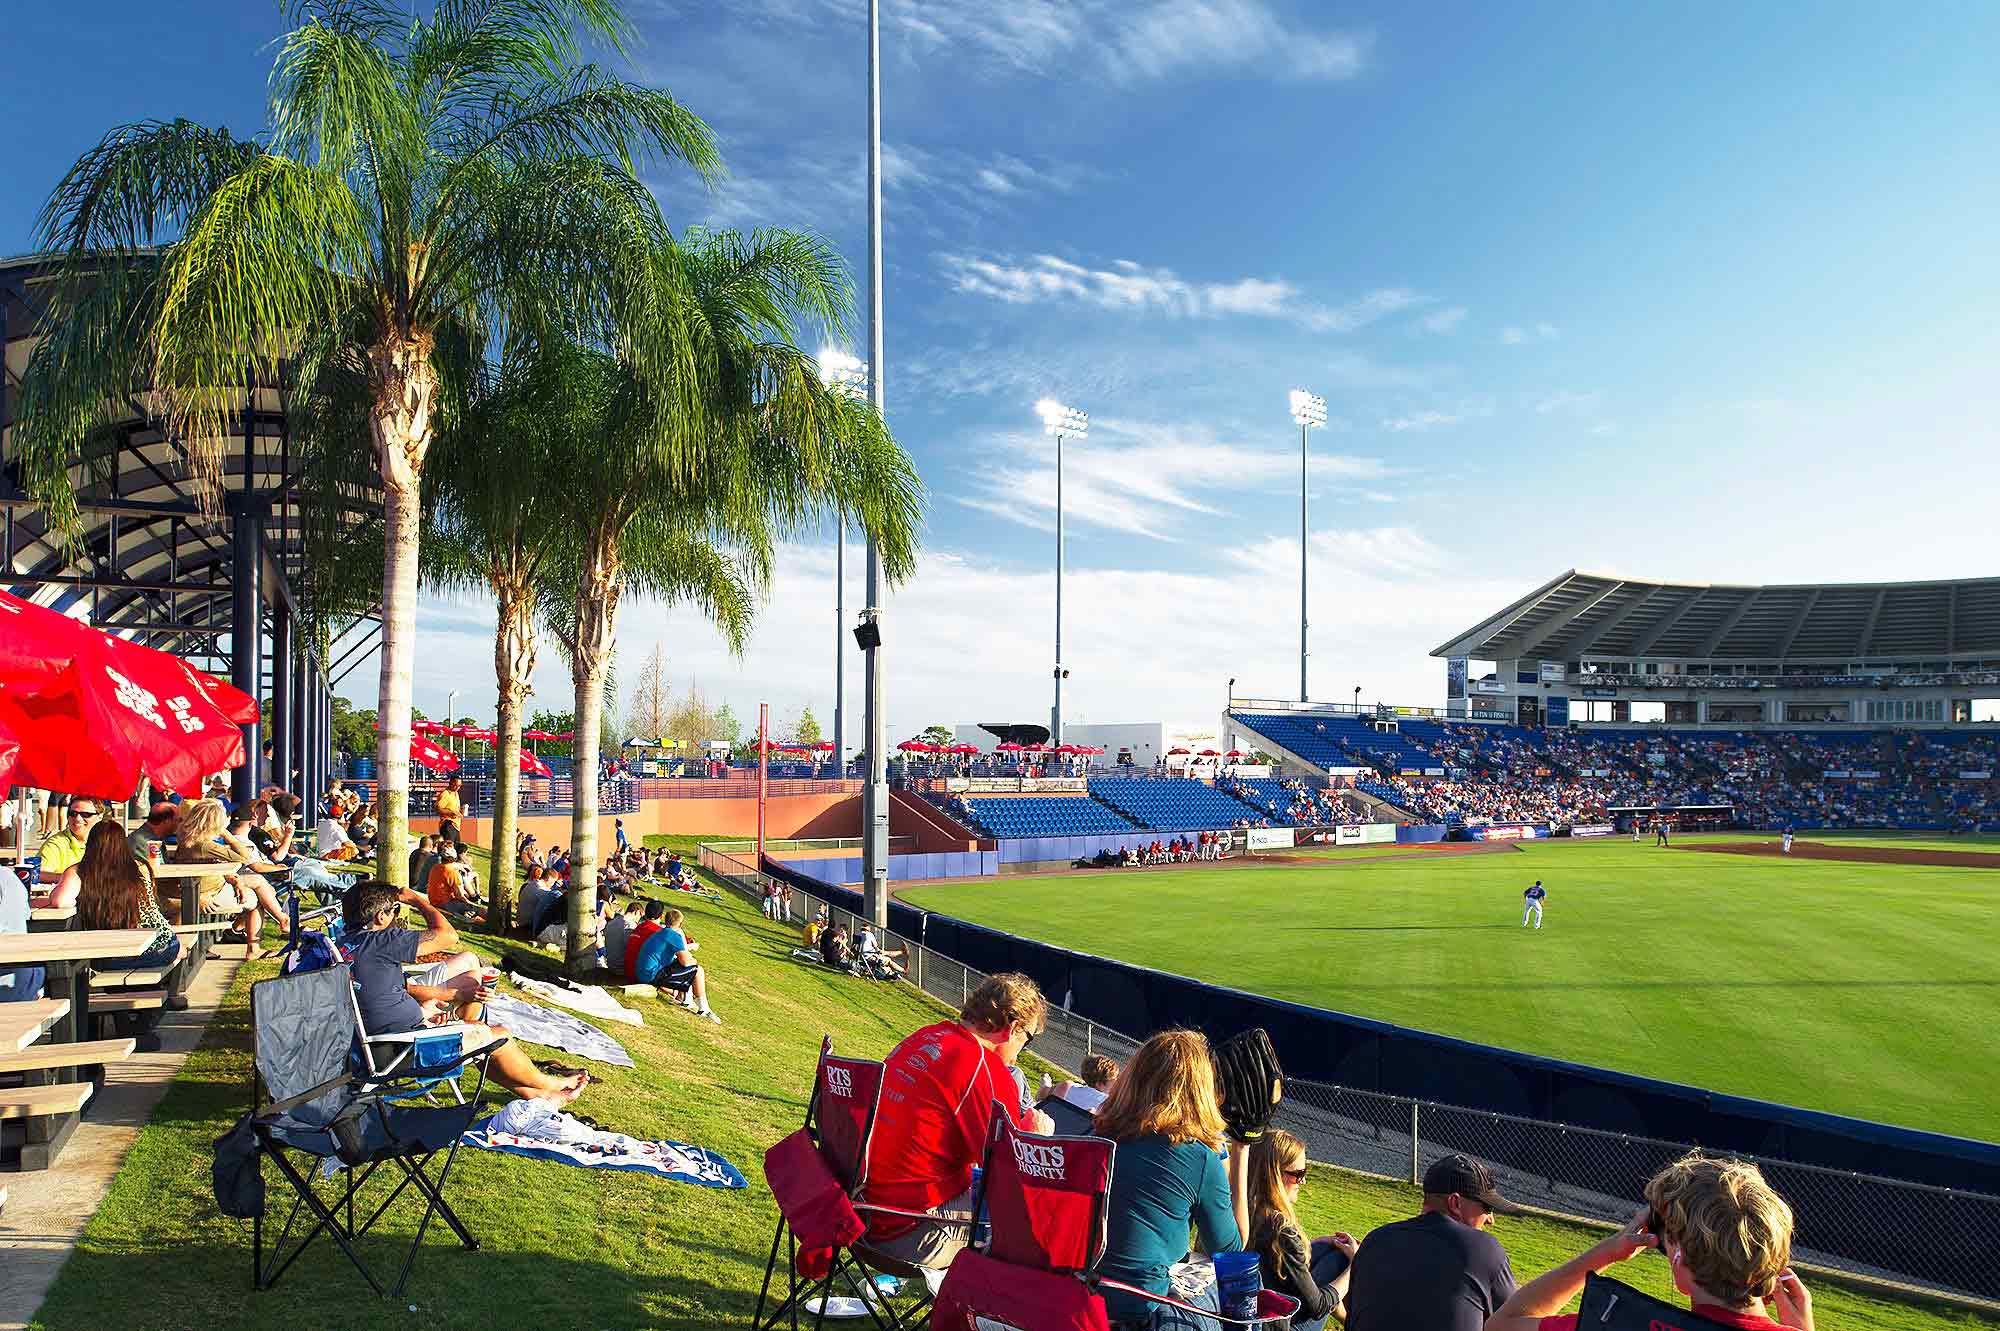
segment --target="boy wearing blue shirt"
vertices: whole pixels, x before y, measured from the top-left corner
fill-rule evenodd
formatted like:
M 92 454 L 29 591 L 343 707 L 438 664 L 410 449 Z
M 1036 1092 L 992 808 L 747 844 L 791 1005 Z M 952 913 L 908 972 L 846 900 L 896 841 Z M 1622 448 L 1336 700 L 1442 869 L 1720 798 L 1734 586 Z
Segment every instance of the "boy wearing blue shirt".
M 687 989 L 692 997 L 696 1014 L 718 1025 L 722 1022 L 708 1004 L 704 969 L 695 961 L 693 953 L 699 945 L 688 941 L 681 929 L 684 916 L 680 910 L 670 908 L 665 913 L 665 924 L 661 932 L 667 938 L 664 947 L 668 959 L 653 982 L 660 988 Z

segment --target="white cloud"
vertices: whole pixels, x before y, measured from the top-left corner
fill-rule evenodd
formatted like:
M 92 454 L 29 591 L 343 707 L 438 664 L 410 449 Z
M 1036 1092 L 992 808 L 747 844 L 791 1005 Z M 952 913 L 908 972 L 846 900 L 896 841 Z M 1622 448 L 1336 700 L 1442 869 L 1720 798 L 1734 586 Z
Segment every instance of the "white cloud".
M 1073 721 L 1199 720 L 1213 717 L 1225 679 L 1237 676 L 1239 695 L 1283 696 L 1296 687 L 1298 543 L 1277 538 L 1233 547 L 1199 572 L 1071 564 L 1065 580 L 1066 716 Z M 884 621 L 888 727 L 896 739 L 933 723 L 1039 719 L 1047 715 L 1053 620 L 1052 553 L 1036 550 L 1027 563 L 1010 565 L 948 551 L 928 553 L 915 580 L 888 595 Z M 1356 683 L 1384 702 L 1438 705 L 1443 672 L 1428 649 L 1519 593 L 1519 587 L 1454 570 L 1449 554 L 1409 527 L 1316 531 L 1310 552 L 1316 692 L 1345 695 Z M 695 612 L 634 599 L 620 615 L 620 660 L 638 661 L 660 643 L 676 691 L 693 682 L 752 723 L 759 700 L 784 719 L 806 704 L 830 727 L 833 666 L 833 552 L 829 541 L 783 549 L 771 593 L 743 658 L 734 660 Z M 431 614 L 444 604 L 426 598 L 414 684 L 417 704 L 436 714 L 448 689 L 458 689 L 461 713 L 491 717 L 491 627 L 475 615 L 442 631 Z M 544 645 L 530 709 L 569 710 L 571 685 L 552 648 Z M 862 730 L 862 662 L 848 640 L 847 737 L 856 745 Z M 848 609 L 861 604 L 862 562 L 850 540 Z M 348 678 L 349 694 L 370 695 L 374 671 L 365 665 Z
M 1446 334 L 1456 330 L 1469 313 L 1465 306 L 1452 306 L 1425 315 L 1419 322 L 1419 326 L 1426 332 L 1437 334 Z
M 1545 322 L 1540 322 L 1530 325 L 1510 325 L 1503 328 L 1499 336 L 1499 341 L 1504 345 L 1520 345 L 1532 342 L 1543 342 L 1552 341 L 1559 337 L 1559 330 L 1552 324 Z
M 1559 390 L 1543 397 L 1534 404 L 1534 411 L 1539 414 L 1566 414 L 1585 415 L 1594 413 L 1602 401 L 1602 394 L 1596 391 L 1580 392 L 1569 390 Z
M 1050 254 L 1035 254 L 1023 260 L 946 252 L 937 258 L 948 283 L 960 292 L 1015 304 L 1070 301 L 1112 310 L 1154 312 L 1181 318 L 1240 316 L 1287 319 L 1315 331 L 1350 332 L 1422 302 L 1424 297 L 1403 288 L 1377 288 L 1341 305 L 1327 306 L 1306 300 L 1295 285 L 1281 278 L 1250 277 L 1208 282 L 1190 280 L 1165 267 L 1150 267 L 1128 259 L 1113 259 L 1107 267 L 1093 268 Z
M 1419 432 L 1459 424 L 1464 420 L 1464 415 L 1431 410 L 1426 410 L 1398 417 L 1383 419 L 1381 423 L 1383 428 L 1393 432 Z
M 1063 473 L 1063 507 L 1067 521 L 1166 542 L 1201 540 L 1237 523 L 1224 498 L 1297 477 L 1298 454 L 1233 443 L 1205 425 L 1145 422 L 1114 418 L 1093 418 L 1088 441 L 1066 446 Z M 1038 530 L 1052 530 L 1056 504 L 1053 442 L 1040 434 L 1006 433 L 990 437 L 988 457 L 973 469 L 974 489 L 952 496 L 960 503 Z M 1314 480 L 1321 485 L 1384 478 L 1388 467 L 1379 459 L 1316 451 L 1312 461 Z

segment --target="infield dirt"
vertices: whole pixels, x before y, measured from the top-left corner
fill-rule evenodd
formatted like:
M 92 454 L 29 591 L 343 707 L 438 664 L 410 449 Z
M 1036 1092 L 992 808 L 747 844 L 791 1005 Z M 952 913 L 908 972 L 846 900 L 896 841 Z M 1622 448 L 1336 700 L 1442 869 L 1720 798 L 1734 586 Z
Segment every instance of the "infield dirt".
M 1795 840 L 1789 858 L 1842 862 L 2000 869 L 2000 853 L 1868 846 Z M 1678 847 L 1690 851 L 1787 858 L 1777 840 L 1698 843 Z

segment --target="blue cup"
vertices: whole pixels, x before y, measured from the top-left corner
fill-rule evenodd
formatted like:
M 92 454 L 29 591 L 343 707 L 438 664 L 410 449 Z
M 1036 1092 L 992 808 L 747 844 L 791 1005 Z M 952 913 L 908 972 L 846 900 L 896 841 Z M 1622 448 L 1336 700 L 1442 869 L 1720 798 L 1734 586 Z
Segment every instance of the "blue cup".
M 970 1194 L 973 1200 L 974 1217 L 969 1238 L 975 1248 L 984 1248 L 989 1241 L 991 1230 L 983 1185 L 983 1167 L 973 1166 Z
M 1227 1316 L 1244 1319 L 1255 1318 L 1258 1313 L 1262 1283 L 1259 1256 L 1253 1252 L 1228 1252 L 1214 1254 L 1213 1259 L 1219 1310 Z

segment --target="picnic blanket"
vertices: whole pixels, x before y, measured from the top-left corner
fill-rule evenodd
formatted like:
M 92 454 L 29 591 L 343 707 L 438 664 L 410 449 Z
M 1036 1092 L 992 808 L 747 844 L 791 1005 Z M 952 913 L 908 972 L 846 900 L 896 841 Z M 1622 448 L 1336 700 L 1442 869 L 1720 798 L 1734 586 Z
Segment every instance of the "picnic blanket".
M 524 1041 L 549 1046 L 587 1058 L 626 1068 L 635 1067 L 634 1061 L 618 1042 L 598 1029 L 568 1014 L 522 1001 L 507 995 L 497 994 L 485 1002 L 485 1020 L 487 1024 L 505 1026 L 512 1035 Z
M 461 1137 L 464 1144 L 473 1148 L 521 1155 L 586 1168 L 644 1172 L 676 1181 L 717 1188 L 742 1189 L 748 1185 L 742 1173 L 723 1156 L 698 1146 L 670 1141 L 647 1141 L 593 1127 L 541 1100 L 514 1100 L 498 1112 L 477 1123 Z
M 643 1014 L 620 1004 L 607 990 L 597 986 L 583 986 L 569 987 L 511 973 L 508 978 L 521 990 L 538 998 L 577 1010 L 597 1019 L 616 1021 L 635 1026 L 644 1026 Z

